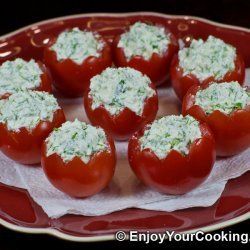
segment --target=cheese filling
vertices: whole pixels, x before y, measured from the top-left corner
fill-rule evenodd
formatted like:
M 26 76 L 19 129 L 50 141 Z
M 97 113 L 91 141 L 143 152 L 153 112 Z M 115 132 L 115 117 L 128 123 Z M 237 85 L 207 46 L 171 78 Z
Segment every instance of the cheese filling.
M 57 100 L 51 95 L 46 92 L 34 91 L 23 91 L 11 95 L 8 99 L 0 100 L 0 122 L 7 125 L 8 130 L 13 131 L 19 131 L 19 129 L 23 127 L 29 130 L 29 131 L 36 127 L 40 121 L 52 121 L 53 119 L 54 112 L 60 108 L 58 105 Z
M 18 58 L 13 61 L 7 61 L 3 63 L 0 67 L 0 95 L 3 95 L 7 93 L 11 94 L 23 90 L 29 89 L 33 89 L 39 87 L 41 82 L 41 78 L 40 77 L 43 73 L 38 64 L 32 59 L 31 60 L 27 62 L 20 58 Z
M 74 61 L 75 63 L 80 64 L 87 58 L 91 56 L 98 57 L 100 56 L 100 52 L 103 47 L 103 43 L 98 40 L 99 36 L 98 35 L 93 33 L 94 32 L 82 31 L 78 29 L 80 28 L 75 28 L 63 32 L 58 36 L 57 40 L 53 46 L 51 46 L 51 50 L 55 51 L 57 56 L 57 60 L 59 61 L 64 60 L 69 58 L 70 59 Z
M 138 71 L 131 68 L 108 68 L 101 73 L 102 74 L 96 76 L 91 79 L 90 86 L 90 90 L 89 94 L 92 98 L 92 109 L 95 109 L 103 105 L 107 111 L 112 115 L 117 115 L 126 107 L 137 114 L 141 116 L 143 111 L 144 105 L 145 100 L 150 97 L 156 94 L 156 91 L 148 85 L 151 83 L 149 78 L 145 75 Z
M 218 110 L 226 114 L 229 114 L 238 109 L 243 109 L 250 104 L 250 100 L 249 93 L 237 82 L 228 82 L 226 83 L 211 83 L 208 88 L 203 90 L 199 90 L 196 94 L 195 99 L 195 104 L 200 106 L 207 114 L 211 114 L 214 110 Z
M 213 77 L 217 80 L 221 80 L 227 72 L 235 69 L 235 65 L 234 61 L 236 57 L 236 50 L 235 48 L 219 39 L 212 36 L 209 36 L 205 42 L 201 39 L 196 40 L 192 40 L 190 47 L 181 49 L 178 54 L 179 60 L 179 64 L 183 70 L 183 75 L 191 74 L 195 75 L 201 82 L 209 77 Z
M 184 117 L 182 116 L 170 115 L 172 116 L 165 116 L 160 119 L 155 121 L 150 125 L 149 124 L 143 135 L 140 139 L 140 146 L 141 150 L 147 149 L 151 149 L 159 159 L 164 159 L 168 154 L 171 150 L 175 150 L 185 155 L 187 155 L 189 151 L 189 146 L 197 139 L 202 137 L 201 132 L 199 126 L 199 122 L 192 117 L 188 115 Z
M 144 59 L 149 60 L 154 52 L 161 55 L 167 51 L 170 40 L 169 36 L 166 33 L 164 27 L 161 27 L 147 24 L 145 23 L 137 22 L 130 27 L 129 31 L 121 35 L 120 42 L 119 40 L 118 47 L 123 49 L 127 60 L 130 60 L 134 56 L 138 55 L 143 57 Z
M 98 128 L 79 121 L 77 119 L 73 122 L 67 121 L 59 128 L 54 129 L 54 130 L 46 140 L 47 150 L 47 157 L 55 153 L 60 156 L 65 163 L 69 162 L 75 157 L 80 157 L 84 163 L 88 163 L 92 155 L 96 154 L 95 153 L 109 150 L 107 139 L 104 131 L 102 128 Z

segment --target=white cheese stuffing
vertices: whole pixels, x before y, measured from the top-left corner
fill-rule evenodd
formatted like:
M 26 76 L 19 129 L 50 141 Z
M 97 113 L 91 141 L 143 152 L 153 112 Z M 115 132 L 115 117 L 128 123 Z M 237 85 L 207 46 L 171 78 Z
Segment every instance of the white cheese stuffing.
M 60 33 L 55 43 L 51 46 L 51 50 L 55 51 L 57 55 L 57 60 L 59 61 L 64 60 L 69 58 L 78 64 L 81 64 L 86 58 L 91 56 L 98 57 L 100 56 L 100 51 L 103 47 L 103 43 L 97 39 L 100 37 L 98 35 L 88 31 L 82 31 L 78 28 L 74 28 Z
M 68 121 L 64 123 L 61 127 L 54 130 L 46 140 L 47 150 L 47 157 L 55 153 L 60 156 L 65 163 L 69 162 L 75 157 L 80 157 L 84 163 L 88 163 L 92 155 L 96 154 L 95 153 L 109 150 L 109 147 L 107 143 L 107 139 L 104 131 L 102 128 L 98 128 L 79 121 L 77 119 L 72 122 Z
M 7 61 L 3 63 L 0 67 L 0 95 L 3 95 L 7 93 L 11 94 L 22 90 L 29 89 L 33 89 L 39 87 L 41 82 L 41 78 L 40 77 L 43 73 L 38 64 L 32 59 L 31 60 L 27 62 L 20 58 L 18 58 L 13 61 Z
M 95 109 L 103 105 L 107 111 L 108 110 L 111 115 L 115 115 L 122 111 L 126 107 L 137 114 L 141 116 L 143 111 L 144 105 L 144 101 L 148 98 L 156 94 L 155 90 L 149 86 L 151 82 L 149 78 L 145 75 L 138 71 L 128 67 L 126 68 L 108 68 L 99 75 L 92 78 L 90 84 L 90 90 L 89 94 L 92 98 L 92 109 Z
M 144 59 L 149 60 L 153 53 L 162 54 L 167 51 L 170 40 L 169 36 L 163 27 L 152 25 L 140 22 L 136 22 L 135 24 L 130 27 L 129 31 L 121 35 L 118 45 L 118 47 L 123 48 L 127 60 L 130 60 L 134 56 L 138 55 L 143 57 Z
M 47 93 L 48 92 L 33 91 L 29 90 L 27 91 L 23 91 L 16 93 L 12 94 L 9 98 L 0 101 L 0 122 L 7 125 L 8 130 L 13 131 L 19 131 L 20 128 L 24 127 L 30 131 L 41 121 L 52 121 L 53 119 L 54 112 L 60 108 L 58 105 L 57 101 L 54 96 Z
M 191 143 L 202 136 L 199 126 L 199 122 L 192 117 L 188 115 L 184 117 L 182 116 L 170 115 L 172 116 L 165 116 L 160 119 L 155 121 L 150 125 L 149 124 L 143 135 L 140 139 L 140 144 L 141 150 L 147 149 L 151 149 L 159 159 L 164 159 L 168 154 L 171 150 L 175 150 L 185 155 L 187 155 L 189 151 L 189 147 Z
M 249 93 L 237 82 L 226 82 L 224 83 L 211 83 L 208 88 L 203 90 L 199 90 L 196 94 L 195 99 L 195 104 L 200 106 L 207 114 L 211 114 L 214 110 L 218 110 L 226 114 L 230 114 L 237 109 L 243 109 L 250 104 L 250 100 Z
M 219 39 L 212 36 L 209 36 L 205 42 L 201 39 L 196 40 L 192 40 L 190 47 L 181 49 L 178 54 L 179 60 L 179 64 L 183 70 L 184 75 L 191 74 L 195 75 L 201 82 L 209 77 L 213 77 L 217 80 L 221 80 L 227 72 L 235 69 L 235 65 L 234 61 L 236 57 L 236 49 L 232 46 Z

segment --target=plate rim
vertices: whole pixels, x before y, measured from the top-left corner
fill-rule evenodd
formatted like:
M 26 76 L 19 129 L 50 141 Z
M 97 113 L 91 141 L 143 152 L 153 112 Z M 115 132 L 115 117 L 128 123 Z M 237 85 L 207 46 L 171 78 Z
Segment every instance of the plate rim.
M 0 225 L 1 225 L 11 230 L 22 233 L 31 234 L 44 234 L 57 237 L 57 238 L 70 241 L 77 242 L 96 242 L 107 241 L 116 240 L 115 237 L 115 233 L 105 235 L 91 236 L 76 236 L 69 234 L 64 233 L 54 228 L 30 228 L 13 224 L 13 223 L 8 222 L 1 218 L 0 219 Z M 196 232 L 201 231 L 206 233 L 225 228 L 250 219 L 250 212 L 249 212 L 244 213 L 244 214 L 228 220 L 210 225 L 196 228 L 196 229 L 187 230 L 179 233 L 183 234 L 187 234 Z
M 204 18 L 195 16 L 187 15 L 175 15 L 167 14 L 156 12 L 150 12 L 140 11 L 138 12 L 110 13 L 85 13 L 70 15 L 62 16 L 48 19 L 30 24 L 15 30 L 6 34 L 0 36 L 0 40 L 3 40 L 28 29 L 34 26 L 37 26 L 45 24 L 49 22 L 53 22 L 84 17 L 89 17 L 93 16 L 100 17 L 120 17 L 133 16 L 148 15 L 168 18 L 175 19 L 182 19 L 187 20 L 192 19 L 216 26 L 250 33 L 250 29 L 245 27 L 238 26 L 220 23 Z M 49 235 L 54 236 L 61 239 L 78 242 L 95 242 L 102 241 L 115 240 L 114 234 L 101 235 L 95 236 L 76 236 L 64 233 L 55 228 L 31 228 L 23 226 L 16 225 L 1 218 L 0 219 L 0 225 L 17 232 L 23 233 L 34 234 L 45 234 Z M 242 215 L 236 217 L 222 222 L 185 231 L 180 233 L 190 233 L 198 231 L 209 232 L 227 227 L 244 221 L 250 219 L 250 212 L 247 212 Z
M 107 12 L 97 13 L 85 13 L 69 15 L 46 19 L 46 20 L 36 22 L 22 27 L 11 32 L 9 32 L 3 35 L 0 35 L 0 39 L 2 40 L 7 38 L 34 26 L 42 25 L 47 23 L 49 22 L 53 22 L 71 19 L 73 18 L 74 19 L 82 17 L 92 17 L 90 16 L 105 17 L 109 16 L 112 17 L 121 17 L 132 16 L 145 15 L 149 15 L 168 18 L 174 19 L 178 19 L 179 18 L 187 20 L 192 19 L 206 23 L 224 28 L 233 29 L 250 33 L 250 28 L 222 23 L 214 21 L 204 18 L 196 16 L 188 15 L 176 15 L 166 14 L 158 12 L 139 11 L 137 12 L 126 12 L 120 13 L 116 12 L 112 13 Z

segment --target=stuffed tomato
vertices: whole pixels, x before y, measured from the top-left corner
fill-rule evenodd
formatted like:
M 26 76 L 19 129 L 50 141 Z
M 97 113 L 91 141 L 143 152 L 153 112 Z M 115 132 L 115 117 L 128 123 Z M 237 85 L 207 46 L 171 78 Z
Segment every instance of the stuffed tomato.
M 50 47 L 46 47 L 44 51 L 44 61 L 50 70 L 53 77 L 55 87 L 62 93 L 67 96 L 74 97 L 83 95 L 85 89 L 88 87 L 90 79 L 95 75 L 100 73 L 107 67 L 112 65 L 112 58 L 110 48 L 105 39 L 98 34 L 90 31 L 82 31 L 77 28 L 74 28 L 60 33 L 54 43 Z
M 136 69 L 147 75 L 152 81 L 155 85 L 159 85 L 166 81 L 168 77 L 169 73 L 170 63 L 173 56 L 178 50 L 178 44 L 176 39 L 171 32 L 170 32 L 164 27 L 156 25 L 151 25 L 141 22 L 137 22 L 128 28 L 129 30 L 120 35 L 116 36 L 113 43 L 114 59 L 117 66 L 122 67 L 131 67 Z
M 36 164 L 40 162 L 41 158 L 41 147 L 42 143 L 53 129 L 60 126 L 65 120 L 64 112 L 59 106 L 55 98 L 51 95 L 45 92 L 35 91 L 20 91 L 17 93 L 13 94 L 6 99 L 0 100 L 0 119 L 1 151 L 10 158 L 22 164 Z
M 183 103 L 182 111 L 184 115 L 188 114 L 203 122 L 206 122 L 211 129 L 215 137 L 217 154 L 219 156 L 227 156 L 234 155 L 241 152 L 250 146 L 250 94 L 248 90 L 240 86 L 239 82 L 231 82 L 220 84 L 212 82 L 206 86 L 195 86 L 190 89 L 184 98 Z
M 50 93 L 52 90 L 51 83 L 51 79 L 47 69 L 41 62 L 35 62 L 32 58 L 30 61 L 26 61 L 20 58 L 16 58 L 15 60 L 11 61 L 5 61 L 0 67 L 0 99 L 6 98 L 12 94 L 24 90 L 29 90 L 45 91 Z
M 56 188 L 69 195 L 75 197 L 86 197 L 94 194 L 106 187 L 112 178 L 114 173 L 116 161 L 116 154 L 113 140 L 107 135 L 102 128 L 98 128 L 76 120 L 72 122 L 66 122 L 59 128 L 53 131 L 45 141 L 42 148 L 42 167 L 48 179 Z
M 200 39 L 192 41 L 189 47 L 181 49 L 173 59 L 171 66 L 170 72 L 172 85 L 177 96 L 182 100 L 189 88 L 194 85 L 197 86 L 210 82 L 220 82 L 237 81 L 241 84 L 243 83 L 245 75 L 245 66 L 242 58 L 234 47 L 215 37 L 209 36 L 206 42 Z
M 91 79 L 89 88 L 86 92 L 84 98 L 84 104 L 87 115 L 92 124 L 101 126 L 114 138 L 118 140 L 123 140 L 128 138 L 136 131 L 141 128 L 146 124 L 154 120 L 158 109 L 158 97 L 154 86 L 148 77 L 140 72 L 131 68 L 108 68 L 99 75 L 96 76 Z
M 200 123 L 191 116 L 181 116 L 170 115 L 155 121 L 141 130 L 135 133 L 129 142 L 128 149 L 128 157 L 131 168 L 139 179 L 145 184 L 165 194 L 183 194 L 195 188 L 203 182 L 208 176 L 212 168 L 215 161 L 215 148 L 213 135 L 205 123 Z

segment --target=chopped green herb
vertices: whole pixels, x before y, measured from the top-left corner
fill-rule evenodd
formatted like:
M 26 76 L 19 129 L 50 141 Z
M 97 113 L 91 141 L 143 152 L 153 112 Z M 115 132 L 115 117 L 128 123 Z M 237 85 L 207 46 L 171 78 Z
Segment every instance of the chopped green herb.
M 225 83 L 210 83 L 209 87 L 203 90 L 199 90 L 196 94 L 195 100 L 195 104 L 200 106 L 207 114 L 211 114 L 214 110 L 218 110 L 226 114 L 230 114 L 232 112 L 236 109 L 242 109 L 246 107 L 246 106 L 250 104 L 250 97 L 245 89 L 241 87 L 238 82 L 227 82 Z
M 79 132 L 75 132 L 72 136 L 73 141 L 76 137 L 78 133 Z
M 191 74 L 195 75 L 201 82 L 209 77 L 213 77 L 217 80 L 221 80 L 227 72 L 233 70 L 235 67 L 234 61 L 236 56 L 236 49 L 230 45 L 225 43 L 220 39 L 216 38 L 210 35 L 207 40 L 203 42 L 202 38 L 197 40 L 193 39 L 190 45 L 190 47 L 181 49 L 178 54 L 179 59 L 179 63 L 182 69 L 183 69 L 184 75 Z
M 54 96 L 46 92 L 26 90 L 27 91 L 22 91 L 12 94 L 8 99 L 2 100 L 0 107 L 0 121 L 6 124 L 9 130 L 14 131 L 19 131 L 20 128 L 23 127 L 27 128 L 29 130 L 33 129 L 40 121 L 52 121 L 54 112 L 60 108 Z
M 57 55 L 57 59 L 61 61 L 69 58 L 71 59 L 78 64 L 81 64 L 87 57 L 91 56 L 98 57 L 100 56 L 100 52 L 103 47 L 103 43 L 98 40 L 99 35 L 94 34 L 93 32 L 83 31 L 79 30 L 79 28 L 73 28 L 73 29 L 62 32 L 58 37 L 56 43 L 50 49 L 55 51 Z
M 106 136 L 103 129 L 94 127 L 83 122 L 76 120 L 72 122 L 69 121 L 64 123 L 56 133 L 54 130 L 46 140 L 47 148 L 47 156 L 56 153 L 62 158 L 64 162 L 68 162 L 72 160 L 76 156 L 80 157 L 83 162 L 87 163 L 90 159 L 92 155 L 98 152 L 109 150 L 107 141 Z
M 145 23 L 137 22 L 131 26 L 129 31 L 121 35 L 121 38 L 118 44 L 118 47 L 123 48 L 127 60 L 130 60 L 134 56 L 138 55 L 143 57 L 144 59 L 149 60 L 153 53 L 162 54 L 168 49 L 168 44 L 170 43 L 170 39 L 164 27 L 154 25 L 150 25 Z
M 189 115 L 184 117 L 180 115 L 180 116 L 171 115 L 163 117 L 155 121 L 145 130 L 144 135 L 140 139 L 140 146 L 142 151 L 147 148 L 152 150 L 156 155 L 160 159 L 164 159 L 166 156 L 172 149 L 176 150 L 185 155 L 188 153 L 190 144 L 197 139 L 201 137 L 201 132 L 199 126 L 199 122 Z
M 156 94 L 155 90 L 152 89 L 149 85 L 151 81 L 147 76 L 136 70 L 131 68 L 108 68 L 101 73 L 102 74 L 96 76 L 91 79 L 90 87 L 90 91 L 89 95 L 91 95 L 93 100 L 92 104 L 92 108 L 94 109 L 100 106 L 103 106 L 109 111 L 111 115 L 115 115 L 122 111 L 126 107 L 134 112 L 139 115 L 141 115 L 143 111 L 144 103 L 145 99 L 152 96 Z
M 13 61 L 7 61 L 3 63 L 0 67 L 0 95 L 3 95 L 7 93 L 11 93 L 10 94 L 29 89 L 33 89 L 39 87 L 41 83 L 40 75 L 43 73 L 39 66 L 33 59 L 29 61 L 24 61 L 24 60 L 20 58 L 18 58 Z

